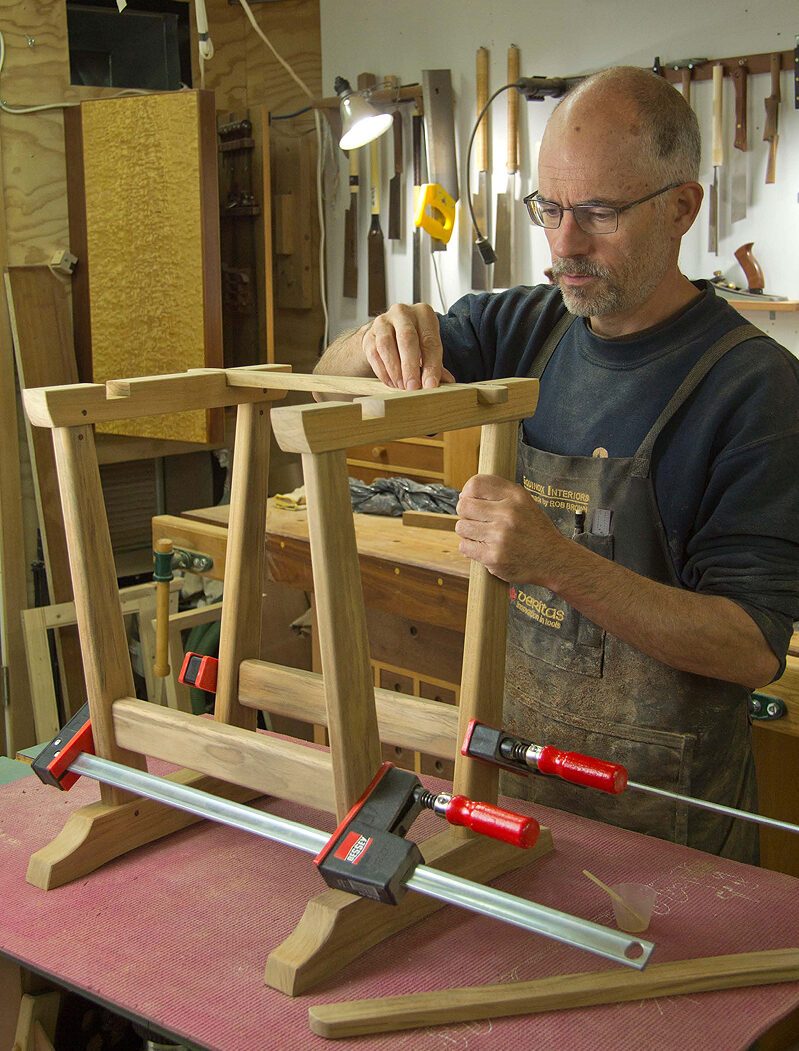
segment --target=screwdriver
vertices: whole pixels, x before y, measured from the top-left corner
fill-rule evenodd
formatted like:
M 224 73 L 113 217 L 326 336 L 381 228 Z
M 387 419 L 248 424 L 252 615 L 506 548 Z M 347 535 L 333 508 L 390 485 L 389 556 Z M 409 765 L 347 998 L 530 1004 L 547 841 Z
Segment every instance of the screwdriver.
M 628 780 L 627 769 L 622 765 L 579 753 L 560 750 L 550 745 L 541 745 L 471 720 L 461 750 L 463 755 L 489 762 L 515 772 L 533 772 L 555 777 L 577 785 L 617 795 L 629 789 L 659 796 L 697 807 L 755 823 L 792 832 L 799 833 L 799 825 L 732 807 Z

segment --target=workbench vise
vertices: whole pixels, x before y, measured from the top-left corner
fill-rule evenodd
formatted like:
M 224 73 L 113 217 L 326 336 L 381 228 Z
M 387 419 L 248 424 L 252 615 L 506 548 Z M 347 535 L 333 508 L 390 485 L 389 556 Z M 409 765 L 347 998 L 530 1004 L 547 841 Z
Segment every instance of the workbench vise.
M 423 809 L 431 809 L 449 822 L 523 848 L 533 847 L 541 829 L 536 819 L 489 804 L 472 801 L 463 796 L 429 792 L 412 772 L 399 769 L 386 761 L 379 768 L 375 777 L 314 860 L 326 883 L 331 887 L 390 904 L 398 904 L 405 892 L 405 882 L 424 859 L 417 845 L 404 838 L 414 820 Z

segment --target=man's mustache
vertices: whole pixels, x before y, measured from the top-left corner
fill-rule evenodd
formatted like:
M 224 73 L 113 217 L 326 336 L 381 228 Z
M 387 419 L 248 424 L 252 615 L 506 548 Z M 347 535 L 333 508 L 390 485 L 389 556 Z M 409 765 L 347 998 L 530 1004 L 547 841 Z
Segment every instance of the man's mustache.
M 584 259 L 567 257 L 552 262 L 551 271 L 554 278 L 564 275 L 575 276 L 588 276 L 606 278 L 610 276 L 608 270 L 594 262 Z

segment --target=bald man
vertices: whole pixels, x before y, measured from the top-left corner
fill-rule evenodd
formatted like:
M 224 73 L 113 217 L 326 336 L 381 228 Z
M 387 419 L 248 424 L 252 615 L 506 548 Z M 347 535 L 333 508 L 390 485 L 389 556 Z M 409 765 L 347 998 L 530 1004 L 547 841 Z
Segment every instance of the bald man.
M 467 295 L 442 316 L 423 304 L 397 306 L 329 346 L 316 371 L 376 376 L 392 387 L 408 389 L 520 375 L 540 377 L 539 409 L 520 428 L 517 483 L 478 474 L 465 485 L 458 505 L 460 550 L 510 585 L 504 725 L 527 738 L 621 762 L 634 780 L 746 809 L 757 809 L 748 719 L 749 693 L 781 674 L 794 619 L 799 618 L 799 485 L 799 360 L 749 324 L 704 281 L 691 282 L 678 269 L 679 247 L 701 208 L 700 139 L 696 118 L 677 90 L 647 71 L 617 67 L 584 80 L 554 109 L 541 144 L 537 190 L 524 200 L 532 222 L 544 228 L 550 249 L 553 286 L 517 287 L 500 293 Z M 747 862 L 757 859 L 756 826 L 633 793 L 610 799 L 560 782 L 508 777 L 504 791 Z

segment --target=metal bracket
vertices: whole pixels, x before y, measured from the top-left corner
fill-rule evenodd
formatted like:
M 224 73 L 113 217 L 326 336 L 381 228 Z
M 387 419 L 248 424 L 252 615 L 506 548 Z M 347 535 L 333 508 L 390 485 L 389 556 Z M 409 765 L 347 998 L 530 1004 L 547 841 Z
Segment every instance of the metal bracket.
M 786 713 L 786 705 L 782 699 L 773 695 L 757 692 L 752 695 L 749 702 L 749 715 L 751 719 L 761 721 L 769 721 L 783 717 Z
M 209 572 L 213 569 L 214 561 L 212 557 L 206 554 L 200 553 L 177 547 L 173 548 L 171 565 L 173 570 L 178 569 L 195 573 L 200 574 Z

